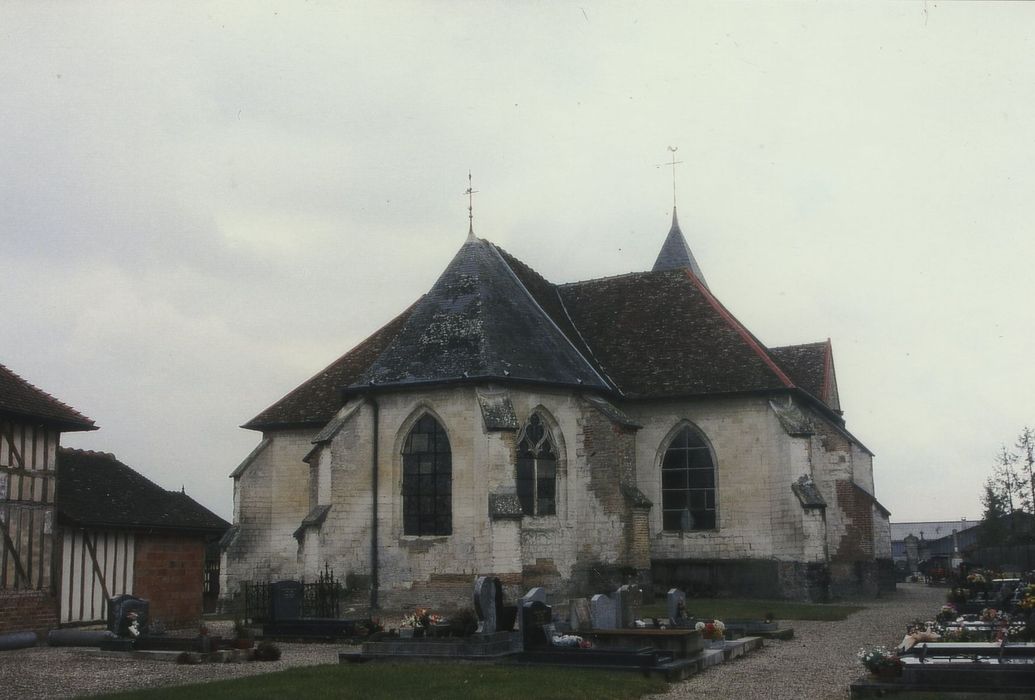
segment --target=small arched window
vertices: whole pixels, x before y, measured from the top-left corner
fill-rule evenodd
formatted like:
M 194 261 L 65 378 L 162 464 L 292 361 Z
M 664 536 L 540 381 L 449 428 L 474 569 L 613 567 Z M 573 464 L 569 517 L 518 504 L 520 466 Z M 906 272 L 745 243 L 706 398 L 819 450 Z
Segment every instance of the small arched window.
M 556 468 L 557 462 L 556 449 L 549 431 L 538 414 L 532 414 L 521 433 L 517 449 L 516 478 L 517 494 L 521 503 L 523 513 L 527 515 L 554 515 L 556 511 Z
M 429 415 L 423 415 L 409 432 L 402 451 L 403 463 L 403 476 L 402 485 L 404 528 L 404 535 L 451 535 L 451 451 L 447 435 L 438 422 Z
M 690 426 L 685 426 L 674 436 L 665 453 L 662 464 L 662 500 L 663 530 L 670 531 L 707 530 L 716 528 L 716 505 L 715 468 L 710 450 L 701 434 Z

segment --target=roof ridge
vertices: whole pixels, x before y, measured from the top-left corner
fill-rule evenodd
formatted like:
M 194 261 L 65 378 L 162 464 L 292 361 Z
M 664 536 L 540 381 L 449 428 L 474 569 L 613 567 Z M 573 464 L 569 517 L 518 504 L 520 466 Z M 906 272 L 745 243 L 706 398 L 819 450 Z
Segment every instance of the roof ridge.
M 684 268 L 685 275 L 703 295 L 708 302 L 728 324 L 732 327 L 763 362 L 787 388 L 797 388 L 795 384 L 780 367 L 770 355 L 766 348 L 710 291 L 706 285 L 702 282 L 688 269 Z
M 650 271 L 637 271 L 593 278 L 571 282 L 556 284 L 555 287 L 569 287 L 596 282 L 608 281 L 618 279 L 636 276 L 647 276 L 657 274 L 671 273 L 674 270 L 660 270 L 656 271 L 652 270 Z
M 595 363 L 589 360 L 563 331 L 552 317 L 542 307 L 511 267 L 505 258 L 493 243 L 486 241 L 491 249 L 500 260 L 512 277 L 543 317 L 545 317 L 557 333 L 562 337 L 589 368 L 606 386 L 617 389 L 617 385 L 598 371 Z M 529 267 L 532 272 L 536 274 L 553 288 L 556 294 L 556 285 L 550 282 Z M 559 294 L 557 295 L 567 316 L 567 311 Z M 577 326 L 572 322 L 573 327 L 576 333 L 580 333 Z M 584 345 L 588 348 L 587 344 L 583 341 Z

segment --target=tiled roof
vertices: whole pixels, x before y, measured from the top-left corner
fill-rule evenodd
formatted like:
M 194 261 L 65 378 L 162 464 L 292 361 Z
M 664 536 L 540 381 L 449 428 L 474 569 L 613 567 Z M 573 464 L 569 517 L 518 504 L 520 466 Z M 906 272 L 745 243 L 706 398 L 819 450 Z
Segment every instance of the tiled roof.
M 470 236 L 428 294 L 374 335 L 243 426 L 254 429 L 326 424 L 342 405 L 341 390 L 485 380 L 529 382 L 581 387 L 624 398 L 653 398 L 794 389 L 800 386 L 811 393 L 822 391 L 822 370 L 817 388 L 814 368 L 812 346 L 794 346 L 771 352 L 716 299 L 691 265 L 556 286 L 514 257 L 485 240 Z M 675 221 L 673 229 L 685 249 L 685 241 Z
M 165 490 L 107 453 L 64 448 L 60 448 L 58 454 L 58 478 L 56 504 L 60 520 L 81 526 L 184 531 L 221 535 L 229 526 L 227 522 L 182 492 Z
M 249 429 L 261 429 L 295 425 L 322 425 L 331 419 L 341 406 L 341 389 L 353 383 L 384 350 L 400 331 L 416 307 L 419 301 L 327 367 L 242 426 Z
M 626 396 L 632 398 L 695 395 L 792 388 L 793 384 L 767 354 L 763 346 L 684 268 L 664 271 L 632 274 L 560 286 L 564 306 L 608 376 L 616 382 Z
M 799 388 L 803 389 L 821 400 L 827 401 L 826 371 L 829 346 L 829 341 L 770 348 L 769 352 L 785 370 Z
M 30 418 L 53 424 L 65 431 L 84 431 L 97 429 L 93 421 L 49 394 L 37 388 L 4 366 L 0 364 L 0 413 Z
M 498 250 L 490 242 L 470 236 L 432 288 L 418 303 L 400 331 L 373 363 L 355 382 L 356 386 L 369 384 L 399 386 L 473 379 L 493 379 L 591 387 L 606 390 L 610 388 L 519 279 Z

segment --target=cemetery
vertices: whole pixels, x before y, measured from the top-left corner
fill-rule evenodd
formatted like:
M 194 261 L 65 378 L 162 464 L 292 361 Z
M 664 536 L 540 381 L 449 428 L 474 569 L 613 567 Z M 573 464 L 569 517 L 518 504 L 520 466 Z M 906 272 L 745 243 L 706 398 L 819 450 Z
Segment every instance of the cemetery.
M 638 613 L 644 599 L 640 587 L 625 584 L 612 593 L 570 600 L 563 615 L 561 606 L 550 605 L 544 588 L 534 587 L 512 605 L 504 604 L 502 583 L 495 577 L 480 576 L 475 579 L 473 601 L 478 624 L 470 633 L 444 637 L 435 628 L 452 629 L 446 621 L 435 622 L 424 608 L 407 617 L 397 636 L 390 631 L 363 642 L 358 650 L 339 653 L 340 662 L 458 660 L 640 672 L 675 681 L 762 647 L 762 638 L 751 636 L 730 637 L 731 631 L 719 620 L 699 620 L 686 616 L 685 593 L 672 588 L 667 595 L 668 617 L 642 619 Z
M 918 619 L 908 625 L 903 642 L 894 651 L 882 647 L 860 650 L 859 659 L 871 674 L 850 686 L 852 698 L 889 697 L 971 697 L 975 694 L 1005 698 L 1031 697 L 1035 687 L 1035 572 L 1020 576 L 1006 577 L 991 571 L 963 568 L 958 576 L 950 575 L 947 601 L 931 619 Z

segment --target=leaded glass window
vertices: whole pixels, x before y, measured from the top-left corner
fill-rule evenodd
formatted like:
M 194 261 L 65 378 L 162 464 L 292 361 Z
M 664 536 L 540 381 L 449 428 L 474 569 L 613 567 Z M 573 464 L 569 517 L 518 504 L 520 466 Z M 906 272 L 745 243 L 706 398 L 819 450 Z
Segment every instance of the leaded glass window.
M 690 426 L 685 426 L 674 437 L 664 455 L 661 472 L 662 480 L 662 498 L 663 530 L 670 531 L 707 530 L 716 528 L 716 503 L 715 470 L 710 450 L 701 434 Z
M 403 478 L 402 483 L 404 535 L 451 535 L 451 451 L 447 435 L 438 422 L 429 415 L 424 415 L 413 427 L 407 437 L 402 451 L 403 461 Z
M 517 450 L 516 477 L 517 494 L 521 503 L 523 513 L 527 515 L 554 515 L 556 511 L 556 477 L 557 463 L 556 450 L 549 432 L 538 414 L 533 414 L 522 431 Z

